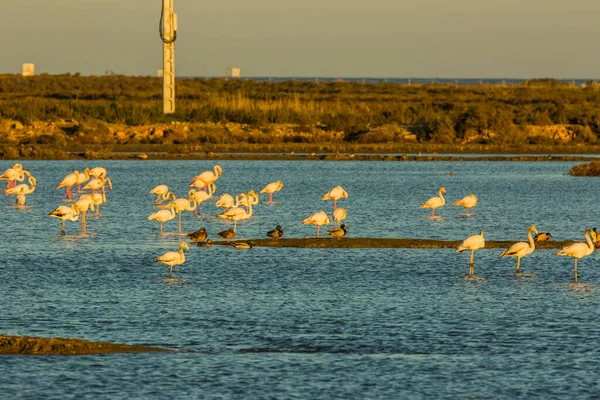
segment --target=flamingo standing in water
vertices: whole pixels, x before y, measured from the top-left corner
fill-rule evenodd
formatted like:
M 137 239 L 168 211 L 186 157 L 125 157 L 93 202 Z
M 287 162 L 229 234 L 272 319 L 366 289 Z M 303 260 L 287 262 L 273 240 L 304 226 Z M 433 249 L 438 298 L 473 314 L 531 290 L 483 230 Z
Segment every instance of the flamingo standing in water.
M 235 201 L 232 195 L 226 193 L 221 196 L 220 196 L 215 205 L 220 208 L 222 208 L 226 210 L 231 208 L 235 206 L 237 207 L 237 204 L 234 204 Z
M 65 221 L 68 220 L 74 222 L 78 219 L 79 215 L 79 210 L 74 206 L 60 206 L 52 211 L 47 215 L 54 218 L 61 219 L 62 223 L 61 230 L 61 236 L 65 236 Z
M 577 283 L 578 281 L 578 277 L 577 260 L 589 255 L 592 254 L 595 248 L 591 238 L 592 229 L 587 229 L 584 233 L 586 243 L 574 243 L 564 248 L 555 254 L 557 256 L 568 256 L 574 258 L 574 282 Z
M 159 204 L 168 199 L 169 193 L 169 189 L 167 185 L 163 184 L 162 184 L 153 188 L 153 189 L 148 193 L 157 195 L 156 199 L 155 204 Z
M 106 198 L 105 188 L 106 187 L 102 186 L 101 191 L 101 193 L 92 193 L 91 196 L 92 201 L 96 209 L 95 214 L 96 217 L 102 216 L 99 213 L 99 206 L 106 203 L 107 199 Z
M 241 193 L 236 196 L 236 206 L 239 206 L 248 207 L 248 202 L 251 202 L 253 206 L 259 203 L 259 196 L 255 191 L 251 190 L 246 194 L 247 193 Z
M 200 208 L 201 203 L 211 198 L 212 198 L 213 194 L 216 189 L 216 186 L 214 182 L 211 182 L 208 186 L 208 193 L 202 190 L 190 189 L 188 193 L 188 198 L 191 202 L 191 200 L 195 200 L 197 204 L 195 215 L 199 216 L 201 215 Z
M 511 246 L 500 255 L 500 257 L 510 256 L 517 258 L 516 272 L 515 272 L 518 277 L 520 274 L 520 262 L 521 258 L 527 255 L 532 253 L 535 249 L 535 244 L 534 240 L 532 236 L 532 232 L 538 233 L 537 228 L 533 225 L 528 228 L 527 235 L 530 243 L 524 242 L 520 242 L 516 243 Z
M 252 207 L 253 201 L 249 200 L 247 203 L 247 210 L 241 207 L 236 206 L 227 210 L 222 213 L 217 215 L 219 218 L 228 219 L 234 221 L 234 226 L 233 230 L 236 232 L 237 221 L 240 220 L 247 219 L 251 218 L 253 211 Z M 241 197 L 246 197 L 249 195 L 241 194 Z
M 445 204 L 445 200 L 442 194 L 446 194 L 446 189 L 442 187 L 443 188 L 440 188 L 438 192 L 438 196 L 430 198 L 424 203 L 419 207 L 422 208 L 431 208 L 431 217 L 435 217 L 434 212 L 435 209 L 441 207 Z
M 13 188 L 16 184 L 16 181 L 23 181 L 25 176 L 26 175 L 31 177 L 31 173 L 27 170 L 23 170 L 22 165 L 17 163 L 13 165 L 13 167 L 6 170 L 4 172 L 0 177 L 0 180 L 7 180 L 7 189 Z
M 335 210 L 337 206 L 336 205 L 337 200 L 342 198 L 347 199 L 348 197 L 348 193 L 340 186 L 336 186 L 327 193 L 322 197 L 322 200 L 328 200 L 333 199 L 334 201 L 334 210 Z
M 78 173 L 77 180 L 77 184 L 78 188 L 77 191 L 80 192 L 81 190 L 81 184 L 86 182 L 89 180 L 90 174 L 90 169 L 88 168 L 86 168 L 83 173 Z
M 16 206 L 24 206 L 26 202 L 26 195 L 33 193 L 36 189 L 36 180 L 33 176 L 29 176 L 29 181 L 30 187 L 26 184 L 20 184 L 10 189 L 6 189 L 5 192 L 6 195 L 15 195 Z
M 345 208 L 343 208 L 339 207 L 334 210 L 332 214 L 333 220 L 334 222 L 334 226 L 339 226 L 341 222 L 342 221 L 346 219 L 347 213 Z
M 147 217 L 147 220 L 154 220 L 159 222 L 160 226 L 160 234 L 163 234 L 163 223 L 171 220 L 175 218 L 176 214 L 174 205 L 173 205 L 167 210 L 161 210 L 154 213 Z
M 106 178 L 107 176 L 107 171 L 105 168 L 101 167 L 96 167 L 90 170 L 89 171 L 89 175 L 95 178 Z
M 164 206 L 164 208 L 174 207 L 175 213 L 179 214 L 178 219 L 178 232 L 182 232 L 181 221 L 183 211 L 193 211 L 197 208 L 197 203 L 194 199 L 184 198 L 176 198 L 176 199 Z
M 474 235 L 469 237 L 462 242 L 457 248 L 456 252 L 460 253 L 466 250 L 470 250 L 471 254 L 469 264 L 469 277 L 474 279 L 474 251 L 478 249 L 484 248 L 485 244 L 484 236 L 484 232 L 480 231 L 479 235 Z
M 312 224 L 317 226 L 317 237 L 321 236 L 320 235 L 320 227 L 323 225 L 329 225 L 330 221 L 327 215 L 324 211 L 318 211 L 320 212 L 316 213 L 309 217 L 303 220 L 303 224 Z
M 99 189 L 108 183 L 109 189 L 111 192 L 112 190 L 112 181 L 107 177 L 103 177 L 99 178 L 96 178 L 89 181 L 83 188 L 84 190 L 87 189 L 91 189 L 93 194 L 94 193 Z
M 153 260 L 155 262 L 159 262 L 164 264 L 170 267 L 170 273 L 169 277 L 172 278 L 172 270 L 174 265 L 182 265 L 185 261 L 185 255 L 183 251 L 185 248 L 188 252 L 190 250 L 188 244 L 182 241 L 179 246 L 178 252 L 168 252 L 159 257 Z
M 272 182 L 266 185 L 260 192 L 261 194 L 264 193 L 268 193 L 269 195 L 269 200 L 267 201 L 268 205 L 273 203 L 272 196 L 273 198 L 273 193 L 281 190 L 284 186 L 282 180 L 277 180 L 279 181 Z
M 86 215 L 88 210 L 94 212 L 94 203 L 91 195 L 83 195 L 74 203 L 73 208 L 78 209 L 81 215 L 81 219 L 82 233 L 85 234 L 87 230 Z
M 222 175 L 222 168 L 218 165 L 214 165 L 214 172 L 209 170 L 202 173 L 194 177 L 190 186 L 195 186 L 199 188 L 203 186 L 204 190 L 206 191 L 209 183 L 214 182 Z M 202 186 L 196 186 L 201 184 Z
M 59 189 L 63 187 L 66 187 L 66 199 L 70 201 L 71 199 L 71 187 L 77 183 L 79 175 L 79 171 L 74 171 L 73 173 L 69 174 L 58 184 L 56 188 Z
M 470 194 L 470 195 L 464 197 L 460 200 L 453 203 L 453 206 L 462 206 L 467 209 L 466 214 L 467 216 L 471 216 L 470 211 L 471 208 L 476 206 L 478 201 L 478 199 L 474 194 Z

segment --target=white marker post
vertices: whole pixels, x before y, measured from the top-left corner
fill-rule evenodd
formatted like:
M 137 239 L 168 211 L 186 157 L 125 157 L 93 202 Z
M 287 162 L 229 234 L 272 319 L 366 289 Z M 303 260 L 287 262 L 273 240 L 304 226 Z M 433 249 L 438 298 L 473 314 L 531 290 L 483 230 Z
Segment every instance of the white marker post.
M 164 114 L 175 113 L 175 60 L 174 56 L 175 42 L 177 35 L 177 17 L 173 10 L 173 0 L 162 0 L 163 6 L 161 14 L 161 23 L 159 27 L 160 36 L 163 43 L 163 110 Z

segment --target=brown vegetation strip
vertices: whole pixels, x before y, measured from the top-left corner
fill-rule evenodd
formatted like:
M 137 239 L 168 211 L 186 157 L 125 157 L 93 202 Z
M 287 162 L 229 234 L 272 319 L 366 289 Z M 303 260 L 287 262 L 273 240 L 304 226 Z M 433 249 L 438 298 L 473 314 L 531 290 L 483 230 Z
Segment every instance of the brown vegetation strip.
M 454 248 L 458 246 L 462 240 L 449 241 L 445 240 L 420 239 L 414 238 L 344 238 L 340 240 L 329 238 L 283 238 L 276 241 L 269 239 L 251 239 L 255 246 L 276 247 L 319 248 Z M 573 241 L 549 241 L 536 243 L 536 248 L 541 249 L 560 249 L 573 243 Z M 486 241 L 485 248 L 491 249 L 506 248 L 519 241 Z M 229 245 L 234 242 L 218 241 L 212 243 L 218 245 Z M 247 242 L 248 239 L 234 241 L 237 242 Z
M 168 349 L 145 346 L 130 345 L 105 342 L 91 342 L 81 339 L 59 338 L 45 338 L 22 336 L 8 336 L 0 335 L 0 354 L 37 355 L 79 355 L 98 354 L 119 353 L 142 352 L 167 352 L 172 351 Z

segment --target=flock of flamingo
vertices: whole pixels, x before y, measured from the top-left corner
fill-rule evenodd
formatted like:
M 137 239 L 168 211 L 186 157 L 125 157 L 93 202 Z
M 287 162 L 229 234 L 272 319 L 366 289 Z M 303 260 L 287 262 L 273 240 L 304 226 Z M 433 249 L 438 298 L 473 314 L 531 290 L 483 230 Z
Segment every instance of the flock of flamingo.
M 106 189 L 112 190 L 112 183 L 105 168 L 97 167 L 92 169 L 86 168 L 83 172 L 75 171 L 69 174 L 57 185 L 57 189 L 66 188 L 66 200 L 73 202 L 70 206 L 61 205 L 47 215 L 61 220 L 61 235 L 65 236 L 65 221 L 76 221 L 81 216 L 82 233 L 86 233 L 86 214 L 89 210 L 99 216 L 99 206 L 107 202 Z M 192 178 L 187 197 L 177 198 L 166 184 L 158 185 L 149 192 L 157 196 L 154 204 L 162 209 L 146 217 L 149 220 L 158 222 L 160 234 L 163 234 L 163 223 L 172 220 L 178 215 L 178 231 L 182 232 L 181 215 L 185 210 L 199 216 L 201 203 L 213 198 L 216 191 L 216 182 L 223 173 L 221 166 L 215 165 L 213 170 L 206 171 Z M 253 211 L 252 206 L 259 203 L 259 194 L 251 190 L 246 193 L 240 193 L 235 198 L 229 194 L 222 194 L 216 201 L 216 206 L 224 209 L 216 216 L 233 222 L 233 227 L 216 235 L 228 241 L 237 235 L 237 221 L 251 219 Z M 26 195 L 33 193 L 36 189 L 37 179 L 19 163 L 0 174 L 0 180 L 7 180 L 6 195 L 14 195 L 17 207 L 23 207 L 26 202 Z M 538 233 L 537 228 L 532 225 L 527 230 L 528 242 L 517 242 L 502 253 L 500 257 L 513 257 L 517 259 L 516 272 L 517 276 L 528 276 L 520 273 L 521 258 L 531 254 L 535 249 L 535 242 L 547 240 L 552 236 L 548 233 Z M 347 234 L 347 227 L 342 223 L 347 217 L 346 209 L 337 206 L 337 200 L 348 198 L 348 193 L 340 186 L 336 186 L 323 196 L 321 200 L 333 200 L 333 210 L 331 215 L 334 222 L 334 228 L 327 231 L 329 235 L 339 240 Z M 578 282 L 577 260 L 594 253 L 596 240 L 600 241 L 600 237 L 595 230 L 589 229 L 584 232 L 586 243 L 574 243 L 557 252 L 555 256 L 566 256 L 574 258 L 574 280 Z M 457 247 L 456 252 L 470 251 L 469 274 L 466 279 L 481 280 L 474 273 L 474 251 L 485 247 L 484 231 L 478 234 L 468 237 Z M 184 249 L 190 251 L 187 243 L 181 241 L 178 252 L 168 252 L 154 260 L 170 267 L 170 277 L 174 265 L 182 265 L 185 261 Z M 431 217 L 435 218 L 435 210 L 445 205 L 446 188 L 438 189 L 438 195 L 427 200 L 420 208 L 431 208 Z M 305 224 L 311 224 L 317 226 L 317 237 L 319 237 L 321 226 L 330 224 L 329 215 L 322 210 L 301 221 Z M 209 247 L 213 244 L 205 229 L 201 229 L 188 235 L 198 246 Z M 467 216 L 473 215 L 469 211 L 477 205 L 478 200 L 475 195 L 471 194 L 452 204 L 466 208 Z M 266 203 L 273 203 L 273 194 L 283 189 L 283 182 L 280 180 L 267 184 L 260 192 L 270 195 Z M 285 233 L 280 225 L 266 234 L 274 240 L 278 240 Z M 72 200 L 71 190 L 77 184 L 77 192 L 91 190 L 91 193 L 81 194 L 77 200 Z M 234 248 L 252 248 L 253 243 L 249 241 L 231 243 Z M 16 184 L 24 181 L 27 176 L 28 183 Z

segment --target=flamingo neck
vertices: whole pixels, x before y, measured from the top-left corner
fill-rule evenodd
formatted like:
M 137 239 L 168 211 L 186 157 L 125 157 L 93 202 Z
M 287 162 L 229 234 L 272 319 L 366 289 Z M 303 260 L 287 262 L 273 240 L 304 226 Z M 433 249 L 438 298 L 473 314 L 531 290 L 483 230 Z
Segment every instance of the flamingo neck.
M 531 249 L 535 249 L 535 243 L 532 236 L 532 230 L 530 229 L 528 230 L 528 234 L 529 244 Z
M 591 236 L 589 231 L 590 230 L 586 231 L 584 236 L 585 236 L 588 248 L 589 251 L 590 249 L 590 253 L 587 254 L 590 254 L 594 251 L 595 247 L 593 242 L 592 241 Z
M 444 199 L 442 190 L 439 190 L 438 195 L 439 193 L 439 197 L 441 200 L 442 204 L 446 203 L 445 202 L 445 199 Z

